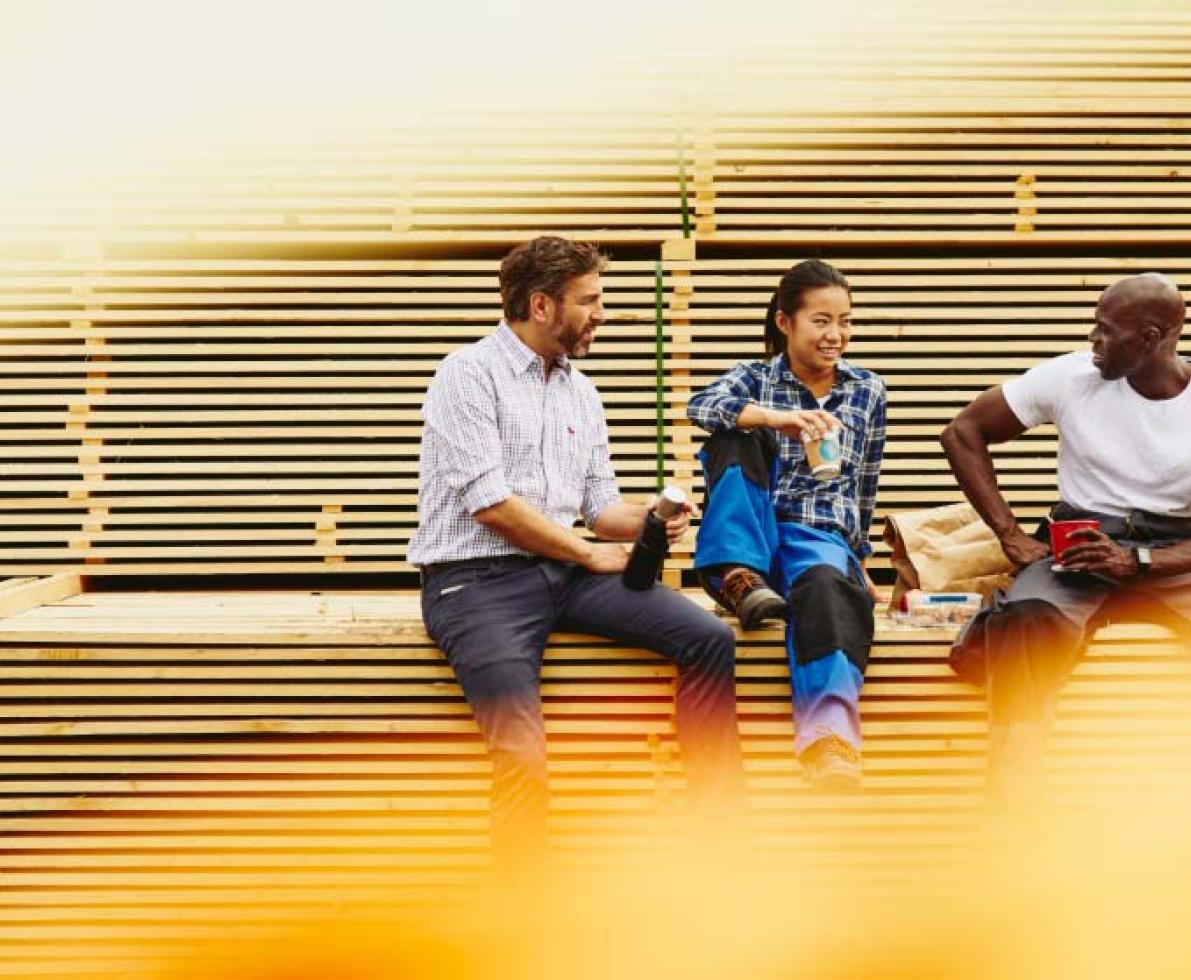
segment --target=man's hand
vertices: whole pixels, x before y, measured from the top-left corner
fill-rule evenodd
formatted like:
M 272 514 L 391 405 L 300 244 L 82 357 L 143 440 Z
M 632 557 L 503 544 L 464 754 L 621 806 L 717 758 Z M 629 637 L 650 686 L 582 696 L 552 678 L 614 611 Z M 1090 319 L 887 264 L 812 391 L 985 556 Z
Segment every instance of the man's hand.
M 590 546 L 590 551 L 587 557 L 579 562 L 583 567 L 594 573 L 619 573 L 626 567 L 628 559 L 628 552 L 621 544 L 606 542 L 593 542 Z
M 1138 571 L 1133 551 L 1122 547 L 1096 528 L 1082 528 L 1070 534 L 1070 540 L 1080 543 L 1070 545 L 1063 553 L 1060 563 L 1064 569 L 1093 573 L 1119 580 L 1131 579 Z
M 689 528 L 691 518 L 700 516 L 701 512 L 699 508 L 688 499 L 683 503 L 681 511 L 666 522 L 666 532 L 668 543 L 672 546 L 678 542 L 685 534 Z M 657 501 L 657 495 L 652 495 L 645 503 L 646 513 L 652 511 Z
M 830 431 L 841 429 L 841 423 L 828 412 L 821 410 L 806 411 L 802 410 L 781 410 L 772 412 L 771 427 L 796 440 L 801 439 L 804 433 L 808 441 L 817 440 Z
M 1000 540 L 1001 547 L 1005 555 L 1014 566 L 1019 569 L 1035 561 L 1046 557 L 1049 553 L 1048 547 L 1043 543 L 1025 534 L 1020 528 L 1016 528 L 1011 534 Z

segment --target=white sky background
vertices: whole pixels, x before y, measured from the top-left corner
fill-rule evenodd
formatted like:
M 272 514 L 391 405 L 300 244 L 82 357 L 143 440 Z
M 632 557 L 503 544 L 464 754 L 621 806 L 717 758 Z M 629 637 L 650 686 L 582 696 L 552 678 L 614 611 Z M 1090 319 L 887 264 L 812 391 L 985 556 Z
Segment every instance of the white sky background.
M 833 63 L 895 46 L 942 18 L 972 20 L 974 33 L 991 24 L 1007 25 L 1027 37 L 1040 12 L 1094 16 L 1120 11 L 1120 0 L 1016 0 L 1001 4 L 915 0 L 628 0 L 523 0 L 322 0 L 201 0 L 0 0 L 0 125 L 3 133 L 0 196 L 8 198 L 65 174 L 96 174 L 147 152 L 201 148 L 245 133 L 290 132 L 331 122 L 399 122 L 432 116 L 437 109 L 569 107 L 582 127 L 585 110 L 623 99 L 625 110 L 664 94 L 664 82 L 635 94 L 624 82 L 624 65 L 664 71 L 679 48 L 710 47 L 719 57 L 746 61 L 755 44 L 781 37 L 793 62 L 811 57 L 829 74 Z M 1146 10 L 1188 13 L 1187 0 L 1140 0 L 1128 9 L 1143 20 Z

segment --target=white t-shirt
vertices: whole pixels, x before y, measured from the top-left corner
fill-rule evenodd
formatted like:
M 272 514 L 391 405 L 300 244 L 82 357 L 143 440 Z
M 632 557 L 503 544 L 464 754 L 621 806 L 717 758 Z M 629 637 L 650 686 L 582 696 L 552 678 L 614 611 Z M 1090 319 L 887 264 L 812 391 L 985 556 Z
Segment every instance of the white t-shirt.
M 1163 515 L 1191 516 L 1191 384 L 1171 400 L 1148 400 L 1136 392 L 1125 379 L 1105 381 L 1093 365 L 1090 351 L 1057 356 L 1004 383 L 1002 390 L 1010 409 L 1026 428 L 1053 421 L 1059 431 L 1058 478 L 1060 499 L 1078 508 L 1122 516 L 1136 508 Z

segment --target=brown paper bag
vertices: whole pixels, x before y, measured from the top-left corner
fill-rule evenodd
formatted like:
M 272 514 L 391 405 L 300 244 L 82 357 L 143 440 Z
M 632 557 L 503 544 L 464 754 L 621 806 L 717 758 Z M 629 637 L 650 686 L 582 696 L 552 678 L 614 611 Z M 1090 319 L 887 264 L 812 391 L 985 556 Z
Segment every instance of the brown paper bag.
M 910 590 L 980 592 L 986 599 L 998 588 L 1007 587 L 1014 567 L 1005 556 L 996 538 L 967 502 L 921 511 L 889 516 L 886 520 L 883 537 L 891 548 L 891 560 L 897 575 L 892 600 L 892 608 L 897 608 L 904 593 Z

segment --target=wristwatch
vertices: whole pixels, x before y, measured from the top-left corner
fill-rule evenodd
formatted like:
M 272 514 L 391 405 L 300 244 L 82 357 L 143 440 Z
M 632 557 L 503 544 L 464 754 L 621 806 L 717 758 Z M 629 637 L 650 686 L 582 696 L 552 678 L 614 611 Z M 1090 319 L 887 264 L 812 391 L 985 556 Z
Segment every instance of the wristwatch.
M 1135 545 L 1132 549 L 1137 567 L 1137 576 L 1144 576 L 1148 574 L 1152 567 L 1152 558 L 1151 549 L 1145 546 L 1139 545 Z

